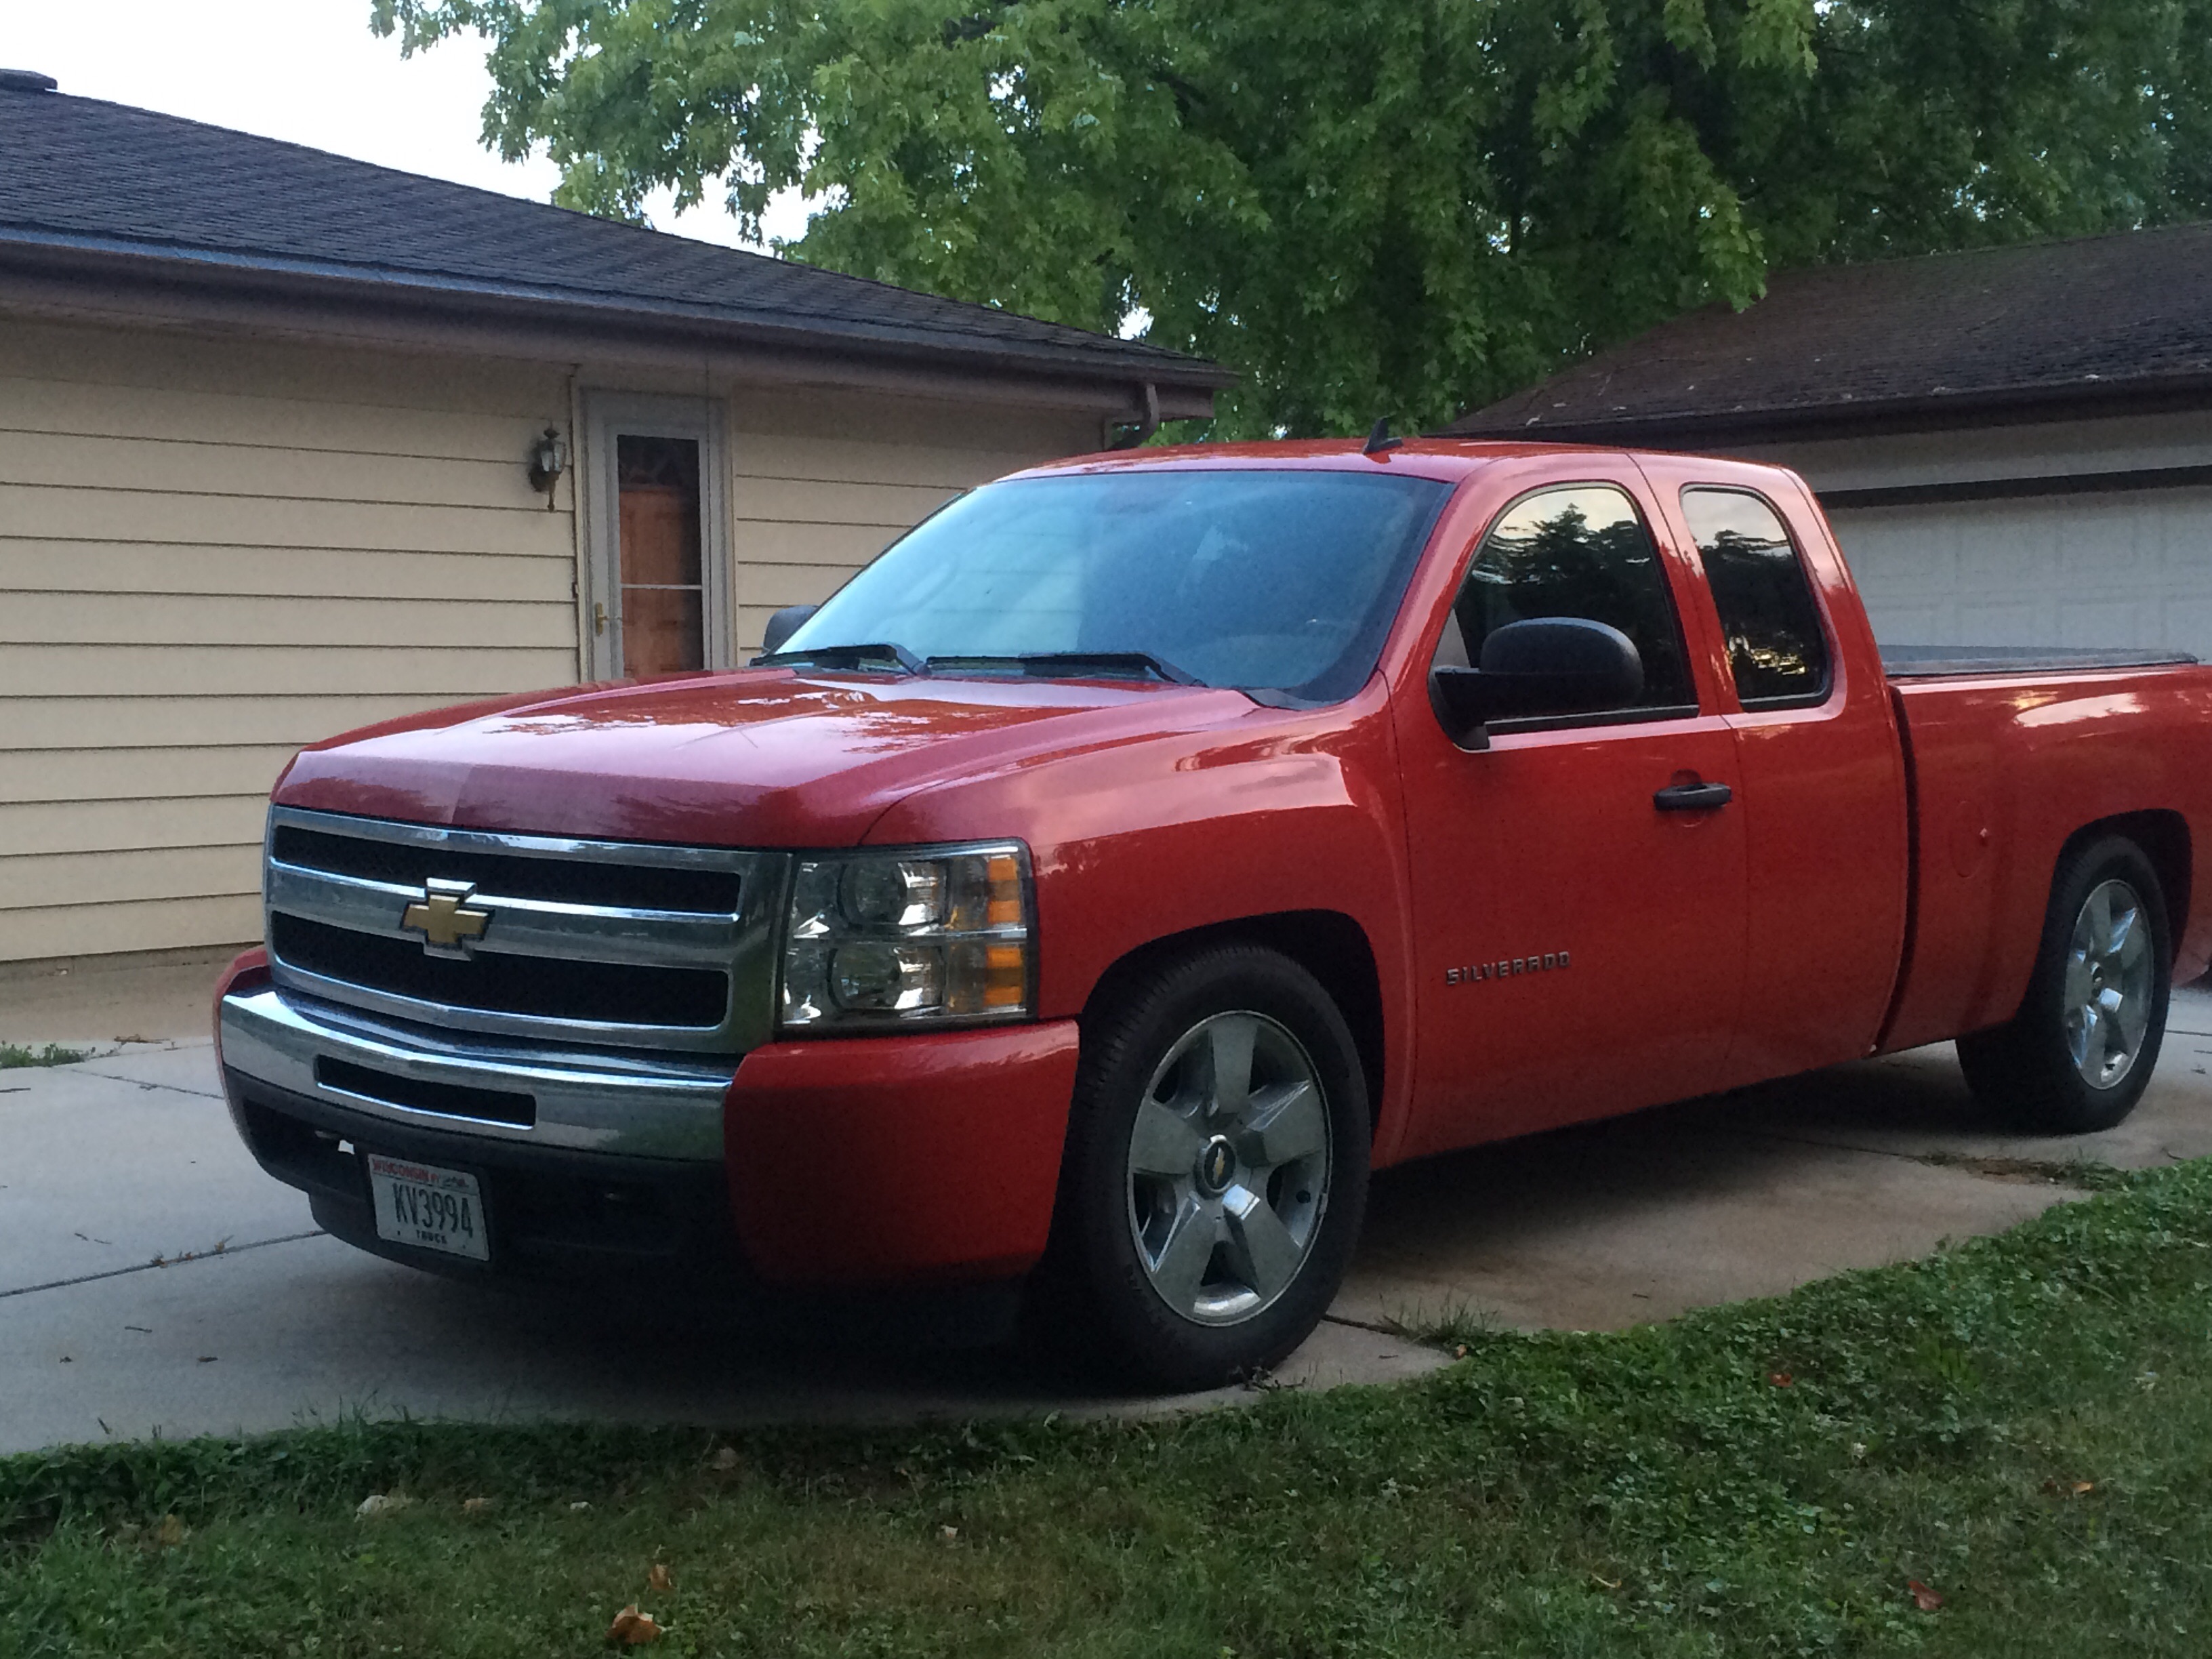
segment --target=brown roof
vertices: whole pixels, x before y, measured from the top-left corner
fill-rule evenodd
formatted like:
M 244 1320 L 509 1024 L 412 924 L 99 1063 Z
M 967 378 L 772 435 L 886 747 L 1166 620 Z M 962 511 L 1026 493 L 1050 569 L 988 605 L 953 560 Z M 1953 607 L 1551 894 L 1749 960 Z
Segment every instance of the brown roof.
M 2124 404 L 2212 404 L 2212 223 L 1773 275 L 1765 297 L 1740 313 L 1717 304 L 1685 315 L 1452 424 L 1455 434 L 1660 443 L 1849 427 L 1936 425 L 2005 416 L 2018 418 Z

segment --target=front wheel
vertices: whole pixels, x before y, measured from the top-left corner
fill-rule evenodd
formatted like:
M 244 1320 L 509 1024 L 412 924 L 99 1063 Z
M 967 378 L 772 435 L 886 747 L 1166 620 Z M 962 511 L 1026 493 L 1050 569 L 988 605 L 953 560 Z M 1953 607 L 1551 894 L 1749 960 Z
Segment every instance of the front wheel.
M 2160 1048 L 2169 1000 L 2172 955 L 2163 892 L 2155 869 L 2135 842 L 2115 836 L 2088 844 L 2061 862 L 2033 977 L 2021 1008 L 2008 1024 L 1960 1039 L 1958 1048 L 1967 1081 L 1984 1107 L 2019 1127 L 2063 1133 L 2084 1133 L 2112 1127 L 2130 1112 L 2150 1080 Z
M 1340 1011 L 1310 974 L 1279 953 L 1248 945 L 1196 952 L 1147 975 L 1088 1018 L 1069 1139 L 1043 1320 L 1109 1370 L 1138 1385 L 1171 1389 L 1211 1387 L 1274 1365 L 1314 1329 L 1340 1284 L 1363 1219 L 1370 1121 L 1358 1053 Z

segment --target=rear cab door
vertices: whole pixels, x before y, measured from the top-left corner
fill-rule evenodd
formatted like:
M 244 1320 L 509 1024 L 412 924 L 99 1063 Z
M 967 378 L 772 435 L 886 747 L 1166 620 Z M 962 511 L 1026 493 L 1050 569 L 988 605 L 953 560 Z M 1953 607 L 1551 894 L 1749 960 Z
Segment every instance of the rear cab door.
M 1906 942 L 1909 829 L 1903 751 L 1877 647 L 1849 572 L 1807 487 L 1783 470 L 1682 456 L 1637 457 L 1677 544 L 1698 563 L 1689 601 L 1718 650 L 1711 667 L 1726 724 L 1735 732 L 1748 868 L 1747 975 L 1738 1033 L 1722 1084 L 1729 1087 L 1813 1069 L 1872 1052 L 1889 1009 Z
M 1589 453 L 1496 464 L 1471 479 L 1438 532 L 1459 544 L 1444 560 L 1431 559 L 1407 611 L 1411 637 L 1397 662 L 1396 727 L 1403 771 L 1417 960 L 1416 1109 L 1406 1152 L 1433 1152 L 1695 1095 L 1720 1085 L 1741 1000 L 1746 934 L 1747 858 L 1742 813 L 1728 807 L 1674 811 L 1682 786 L 1739 783 L 1739 746 L 1720 695 L 1710 612 L 1691 605 L 1698 577 L 1630 459 Z M 1432 666 L 1479 665 L 1484 637 L 1505 623 L 1559 615 L 1592 617 L 1627 633 L 1645 663 L 1645 692 L 1636 706 L 1605 713 L 1495 722 L 1480 751 L 1455 744 L 1424 692 Z

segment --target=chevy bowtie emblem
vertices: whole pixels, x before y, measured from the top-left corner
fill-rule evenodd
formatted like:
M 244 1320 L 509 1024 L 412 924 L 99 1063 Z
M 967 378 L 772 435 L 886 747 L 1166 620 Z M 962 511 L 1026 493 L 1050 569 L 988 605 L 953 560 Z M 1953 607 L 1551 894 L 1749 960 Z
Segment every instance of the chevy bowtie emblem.
M 474 883 L 433 878 L 426 880 L 422 899 L 408 903 L 400 920 L 403 929 L 419 932 L 424 936 L 426 953 L 466 957 L 467 944 L 483 937 L 492 918 L 491 911 L 465 908 L 474 890 Z

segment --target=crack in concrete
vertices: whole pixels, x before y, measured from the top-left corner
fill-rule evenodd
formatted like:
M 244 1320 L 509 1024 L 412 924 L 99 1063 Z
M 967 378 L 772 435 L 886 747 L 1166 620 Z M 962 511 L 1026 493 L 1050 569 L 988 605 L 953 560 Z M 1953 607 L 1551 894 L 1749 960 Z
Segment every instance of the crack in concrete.
M 1941 1150 L 1925 1152 L 1905 1152 L 1842 1141 L 1824 1139 L 1761 1128 L 1742 1127 L 1735 1132 L 1746 1137 L 1827 1150 L 1856 1153 L 1917 1164 L 1929 1167 L 1954 1169 L 1987 1179 L 2006 1179 L 1999 1176 L 1990 1176 L 1973 1168 L 1974 1163 L 1998 1161 L 2027 1163 L 2034 1160 L 2001 1159 L 1996 1155 L 1972 1154 Z
M 192 1252 L 122 1267 L 10 1289 L 0 1290 L 0 1300 L 196 1262 L 218 1260 L 255 1249 L 325 1236 L 322 1229 L 199 1252 Z
M 81 1070 L 80 1074 L 131 1085 L 143 1091 L 163 1091 L 185 1094 L 192 1097 L 220 1101 L 224 1099 L 222 1093 L 187 1088 L 184 1086 L 102 1073 Z
M 1329 1312 L 1322 1316 L 1323 1322 L 1351 1328 L 1356 1328 L 1403 1341 L 1413 1341 L 1403 1332 L 1387 1324 L 1358 1320 Z M 1415 1342 L 1413 1346 L 1425 1346 Z

